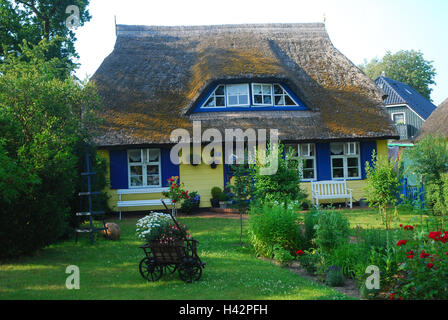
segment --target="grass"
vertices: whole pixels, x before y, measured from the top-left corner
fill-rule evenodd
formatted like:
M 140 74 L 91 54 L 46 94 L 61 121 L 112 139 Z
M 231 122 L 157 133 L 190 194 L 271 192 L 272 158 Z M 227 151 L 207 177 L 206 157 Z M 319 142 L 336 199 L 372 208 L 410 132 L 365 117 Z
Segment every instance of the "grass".
M 138 273 L 138 263 L 143 257 L 143 251 L 137 247 L 142 244 L 135 234 L 136 219 L 117 221 L 122 231 L 122 238 L 118 241 L 109 241 L 97 238 L 94 245 L 90 245 L 87 236 L 81 237 L 77 244 L 72 240 L 52 245 L 42 250 L 34 257 L 26 257 L 0 264 L 0 299 L 192 299 L 312 299 L 347 299 L 350 298 L 328 287 L 308 281 L 287 269 L 256 258 L 248 246 L 239 247 L 239 220 L 230 219 L 186 217 L 181 219 L 189 228 L 196 239 L 200 241 L 199 252 L 201 259 L 207 263 L 200 281 L 192 284 L 186 284 L 179 279 L 177 272 L 172 275 L 164 275 L 160 281 L 153 283 L 146 282 Z M 77 265 L 80 269 L 80 290 L 68 290 L 65 286 L 66 276 L 65 270 L 68 265 Z M 246 245 L 248 240 L 244 238 Z
M 180 221 L 186 224 L 195 238 L 200 241 L 199 252 L 201 259 L 207 263 L 200 281 L 192 284 L 186 284 L 179 279 L 177 272 L 172 275 L 165 275 L 158 282 L 148 283 L 139 275 L 138 264 L 143 257 L 143 251 L 137 247 L 143 243 L 136 238 L 135 229 L 136 218 L 117 221 L 122 231 L 122 238 L 118 241 L 107 241 L 98 236 L 94 245 L 90 244 L 87 236 L 80 236 L 80 240 L 76 245 L 72 239 L 49 246 L 31 257 L 25 257 L 0 264 L 0 299 L 192 299 L 295 299 L 351 299 L 327 286 L 311 282 L 290 271 L 267 261 L 257 259 L 248 245 L 247 237 L 243 236 L 244 247 L 239 247 L 239 219 L 184 217 Z M 377 211 L 368 209 L 358 210 L 342 210 L 342 214 L 349 219 L 352 228 L 359 226 L 363 228 L 384 229 Z M 69 265 L 77 265 L 80 269 L 80 290 L 67 290 L 64 284 L 68 275 L 64 272 Z M 411 213 L 399 212 L 398 220 L 393 222 L 393 227 L 398 228 L 399 224 L 418 223 L 420 218 Z

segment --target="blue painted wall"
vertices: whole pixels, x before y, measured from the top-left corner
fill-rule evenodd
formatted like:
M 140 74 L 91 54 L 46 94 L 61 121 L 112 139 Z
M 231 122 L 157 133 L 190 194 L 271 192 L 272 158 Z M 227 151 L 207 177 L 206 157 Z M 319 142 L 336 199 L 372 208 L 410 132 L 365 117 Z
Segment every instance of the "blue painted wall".
M 331 180 L 331 175 L 330 144 L 328 143 L 317 143 L 316 146 L 316 152 L 317 180 L 320 181 L 327 180 Z
M 128 177 L 127 158 L 127 154 L 126 150 L 114 150 L 110 152 L 110 179 L 111 189 L 128 189 Z
M 372 155 L 373 151 L 377 152 L 377 145 L 376 141 L 365 141 L 360 143 L 360 149 L 361 171 L 362 179 L 366 179 L 365 163 L 369 161 L 369 165 L 372 165 Z
M 179 165 L 173 164 L 170 159 L 170 150 L 172 149 L 161 149 L 161 166 L 162 186 L 164 187 L 168 187 L 168 178 L 172 177 L 173 176 L 179 176 Z

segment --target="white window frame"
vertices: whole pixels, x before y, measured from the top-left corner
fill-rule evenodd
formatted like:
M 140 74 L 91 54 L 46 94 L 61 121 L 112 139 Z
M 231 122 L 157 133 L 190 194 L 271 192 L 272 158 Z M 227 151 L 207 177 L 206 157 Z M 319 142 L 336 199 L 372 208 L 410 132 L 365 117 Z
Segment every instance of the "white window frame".
M 272 88 L 272 106 L 277 107 L 294 107 L 298 106 L 297 102 L 293 99 L 285 89 L 280 83 L 273 83 Z M 275 104 L 275 97 L 280 95 L 283 96 L 287 96 L 293 101 L 294 105 L 290 105 L 282 104 L 284 105 L 279 104 Z M 275 94 L 274 91 L 274 85 L 278 85 L 283 91 L 283 93 L 281 94 Z M 284 101 L 286 101 L 285 98 Z
M 297 159 L 299 163 L 299 166 L 301 174 L 301 180 L 306 182 L 313 181 L 317 180 L 317 176 L 316 157 L 316 147 L 315 143 L 304 143 L 300 144 L 286 144 L 285 147 L 285 152 L 287 153 L 289 148 L 293 146 L 297 146 L 297 157 L 292 158 Z M 308 178 L 304 179 L 303 176 L 303 161 L 305 160 L 309 160 L 312 159 L 313 161 L 313 178 Z M 307 145 L 308 147 L 308 154 L 306 155 L 302 155 L 301 149 L 302 145 Z M 314 156 L 309 155 L 310 153 L 311 147 L 314 148 Z
M 257 106 L 274 106 L 273 93 L 273 84 L 269 83 L 251 83 L 252 95 L 252 105 Z M 254 87 L 255 85 L 268 86 L 270 86 L 270 90 L 271 92 L 270 96 L 271 98 L 271 102 L 270 104 L 262 103 L 255 103 L 255 95 L 259 95 L 260 94 L 255 94 Z M 263 96 L 265 96 L 265 94 L 263 94 L 263 87 L 262 90 L 262 94 L 261 94 L 263 102 L 264 102 L 264 100 Z
M 161 150 L 158 148 L 140 148 L 138 149 L 131 149 L 127 150 L 127 154 L 128 176 L 128 185 L 129 189 L 153 188 L 160 188 L 162 183 L 161 162 Z M 159 185 L 147 185 L 147 165 L 155 165 L 158 164 L 158 171 Z M 131 166 L 142 166 L 142 186 L 131 186 Z M 137 162 L 131 163 L 129 160 L 129 154 L 136 151 L 141 151 L 141 162 Z M 149 150 L 154 150 L 158 151 L 158 160 L 156 163 L 155 161 L 151 162 L 149 160 Z M 146 163 L 143 156 L 144 152 L 146 152 L 146 157 L 148 160 Z
M 250 98 L 250 94 L 249 83 L 240 83 L 236 84 L 229 84 L 225 86 L 226 100 L 226 107 L 230 108 L 239 107 L 250 107 L 251 103 Z M 233 85 L 245 85 L 247 89 L 247 97 L 248 103 L 246 104 L 234 104 L 230 105 L 229 102 L 229 92 L 228 87 L 229 87 Z M 239 97 L 243 95 L 238 94 L 238 99 L 239 101 Z
M 396 112 L 391 114 L 391 118 L 394 123 L 394 124 L 398 125 L 399 124 L 395 122 L 394 117 L 397 114 L 402 114 L 403 116 L 403 124 L 406 124 L 406 116 L 405 112 Z
M 330 146 L 330 154 L 331 174 L 332 180 L 342 180 L 340 179 L 350 180 L 361 179 L 361 165 L 360 146 L 360 142 L 343 142 L 343 155 L 331 155 L 331 143 Z M 358 175 L 355 177 L 348 177 L 348 158 L 357 158 L 358 164 Z M 335 178 L 333 175 L 333 159 L 343 159 L 343 177 L 339 177 Z M 358 154 L 349 153 L 351 146 L 355 146 L 355 151 Z
M 218 85 L 217 85 L 213 92 L 208 96 L 206 100 L 203 104 L 202 107 L 205 108 L 224 108 L 227 106 L 226 95 L 226 87 L 224 84 L 220 84 Z M 217 95 L 218 97 L 223 97 L 224 99 L 224 106 L 217 106 L 216 103 L 216 99 Z M 218 95 L 216 93 L 217 89 L 221 86 L 225 87 L 224 88 L 224 95 Z M 214 104 L 216 105 L 212 106 L 206 106 L 206 104 L 210 98 L 212 98 L 213 96 Z

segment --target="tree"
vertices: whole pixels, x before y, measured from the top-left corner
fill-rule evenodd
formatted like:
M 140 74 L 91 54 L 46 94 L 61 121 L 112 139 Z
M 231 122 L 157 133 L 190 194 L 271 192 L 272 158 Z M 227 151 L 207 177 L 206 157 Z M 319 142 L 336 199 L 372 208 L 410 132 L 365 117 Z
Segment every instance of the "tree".
M 12 256 L 32 252 L 55 241 L 70 232 L 70 219 L 75 209 L 73 200 L 81 184 L 80 173 L 83 168 L 85 142 L 89 142 L 89 134 L 86 128 L 94 126 L 96 122 L 93 116 L 94 108 L 100 103 L 95 90 L 91 85 L 83 85 L 69 76 L 61 79 L 61 61 L 57 58 L 47 59 L 47 53 L 55 44 L 44 39 L 37 45 L 32 47 L 24 45 L 20 49 L 22 53 L 19 57 L 12 53 L 7 55 L 0 68 L 0 198 L 0 257 Z
M 395 206 L 398 200 L 399 189 L 401 185 L 401 176 L 400 163 L 392 161 L 387 157 L 377 157 L 376 152 L 372 153 L 372 166 L 366 161 L 366 173 L 367 179 L 366 192 L 369 205 L 378 209 L 387 233 L 387 243 L 388 241 L 388 235 L 392 218 L 392 215 L 387 211 L 387 207 L 391 204 Z
M 448 144 L 445 137 L 440 135 L 427 135 L 414 146 L 405 152 L 410 161 L 410 170 L 414 173 L 421 176 L 424 184 L 427 203 L 436 216 L 441 216 L 442 226 L 444 223 L 444 217 L 448 208 L 448 181 L 446 175 L 448 172 Z
M 358 67 L 373 80 L 374 80 L 384 72 L 388 78 L 408 84 L 425 97 L 430 100 L 430 95 L 433 90 L 429 87 L 435 84 L 434 78 L 436 74 L 436 71 L 431 61 L 425 60 L 421 51 L 407 50 L 402 50 L 392 54 L 389 50 L 382 59 L 375 58 L 368 62 L 366 61 Z
M 29 45 L 36 45 L 45 38 L 46 41 L 57 39 L 57 46 L 53 46 L 50 50 L 46 52 L 47 59 L 58 58 L 72 71 L 76 66 L 73 59 L 78 57 L 74 45 L 76 38 L 74 30 L 67 26 L 66 21 L 69 17 L 71 13 L 66 13 L 67 6 L 74 5 L 79 9 L 79 26 L 92 19 L 87 8 L 90 0 L 0 0 L 0 43 L 3 45 L 0 48 L 0 61 L 4 58 L 7 53 L 14 53 L 18 54 L 22 53 L 21 46 L 25 40 Z
M 266 175 L 262 174 L 261 169 L 270 167 L 270 163 L 262 164 L 259 160 L 252 168 L 251 173 L 255 189 L 254 195 L 256 199 L 263 202 L 266 201 L 276 201 L 284 205 L 285 209 L 287 206 L 289 201 L 301 201 L 306 198 L 305 192 L 300 188 L 301 172 L 299 164 L 297 160 L 293 158 L 292 150 L 288 150 L 288 152 L 284 153 L 284 145 L 279 143 L 277 147 L 271 148 L 273 152 L 277 152 L 278 169 L 276 173 L 271 175 Z M 277 157 L 267 157 L 274 159 Z

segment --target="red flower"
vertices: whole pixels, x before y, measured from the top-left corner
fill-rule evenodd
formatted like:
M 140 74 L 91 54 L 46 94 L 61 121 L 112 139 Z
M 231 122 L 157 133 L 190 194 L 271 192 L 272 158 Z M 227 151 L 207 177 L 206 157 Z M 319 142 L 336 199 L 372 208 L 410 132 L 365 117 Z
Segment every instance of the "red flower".
M 423 250 L 422 249 L 420 256 L 421 259 L 423 259 L 431 255 L 427 253 Z
M 444 253 L 446 254 L 447 255 L 448 255 L 448 251 Z
M 296 253 L 298 255 L 302 255 L 305 253 L 301 250 L 297 250 Z
M 391 293 L 388 298 L 389 300 L 393 300 L 396 294 L 395 293 Z
M 411 251 L 406 252 L 407 254 L 412 255 L 414 254 L 413 250 L 409 250 Z
M 396 245 L 398 246 L 405 245 L 406 244 L 408 240 L 399 240 Z
M 435 265 L 432 263 L 428 263 L 427 266 L 428 269 L 430 269 Z
M 438 241 L 442 240 L 441 236 L 441 232 L 439 231 L 435 232 L 430 232 L 428 236 L 430 238 L 434 240 L 434 241 Z
M 413 259 L 414 255 L 410 254 L 412 255 L 408 255 L 407 258 L 409 259 Z
M 414 227 L 410 225 L 407 225 L 402 228 L 405 230 L 409 230 L 410 231 L 414 229 Z

